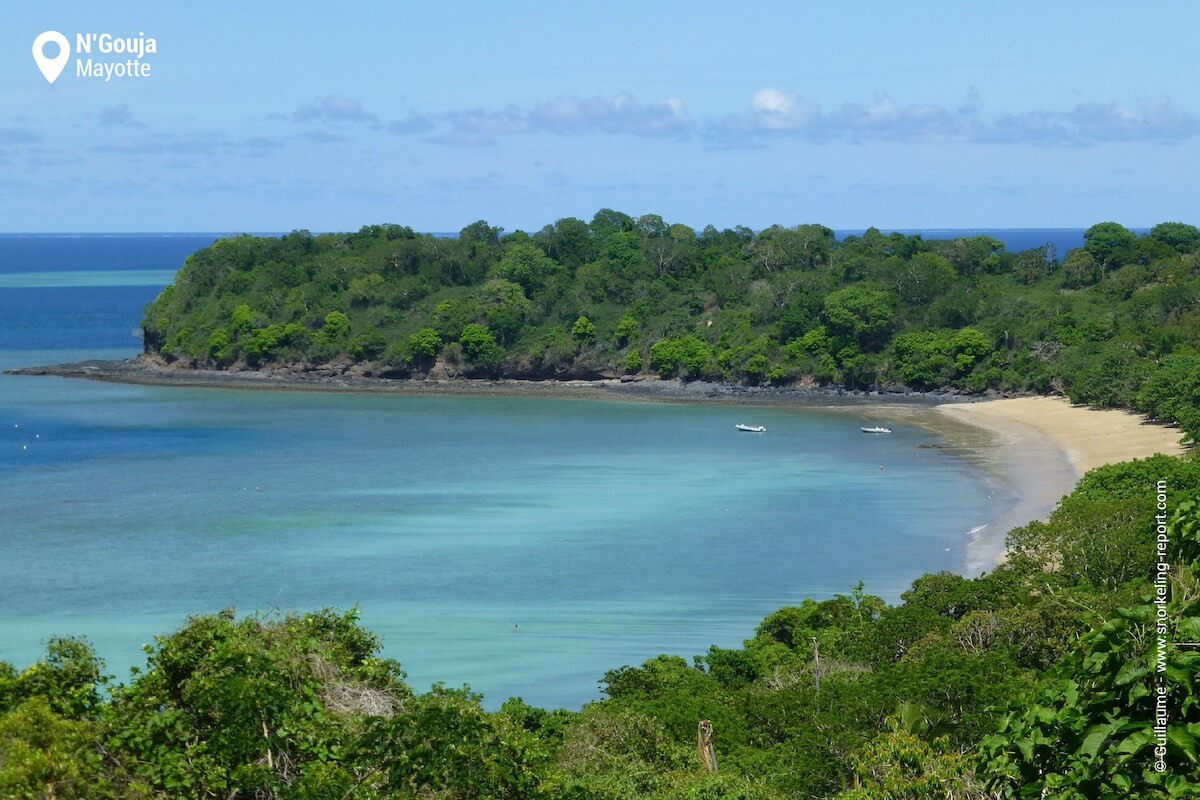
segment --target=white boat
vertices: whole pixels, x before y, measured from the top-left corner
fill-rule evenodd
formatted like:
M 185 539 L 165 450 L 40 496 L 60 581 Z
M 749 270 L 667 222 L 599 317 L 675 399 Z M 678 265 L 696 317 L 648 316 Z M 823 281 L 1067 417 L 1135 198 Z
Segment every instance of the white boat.
M 893 432 L 890 428 L 879 426 L 874 426 L 872 427 L 861 427 L 861 431 L 864 433 L 884 433 L 889 434 Z
M 750 426 L 742 424 L 735 425 L 736 429 L 740 431 L 751 432 L 765 432 L 766 430 L 765 426 Z

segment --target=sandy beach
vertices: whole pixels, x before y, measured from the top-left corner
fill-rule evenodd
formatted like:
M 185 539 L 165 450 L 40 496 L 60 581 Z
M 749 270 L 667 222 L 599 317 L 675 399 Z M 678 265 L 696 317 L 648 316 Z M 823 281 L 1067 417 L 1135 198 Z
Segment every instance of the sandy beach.
M 1047 518 L 1062 497 L 1070 492 L 1083 474 L 1096 467 L 1156 454 L 1179 455 L 1185 452 L 1179 429 L 1148 423 L 1142 415 L 1126 411 L 1075 406 L 1062 397 L 1025 397 L 970 403 L 942 404 L 931 410 L 943 421 L 933 420 L 931 424 L 945 435 L 948 443 L 964 449 L 964 457 L 996 477 L 1018 497 L 1017 503 L 977 537 L 969 550 L 970 570 L 985 569 L 1004 559 L 1004 533 L 1031 520 Z M 968 430 L 940 428 L 946 421 L 968 426 Z
M 1096 467 L 1155 454 L 1182 455 L 1186 449 L 1178 443 L 1182 435 L 1178 429 L 1147 422 L 1142 414 L 1114 409 L 1095 409 L 1073 405 L 1064 397 L 1025 397 L 966 404 L 950 404 L 937 406 L 939 412 L 999 433 L 1015 444 L 1032 432 L 1053 442 L 1065 451 L 1078 477 Z
M 947 451 L 986 474 L 995 486 L 991 496 L 997 507 L 987 527 L 971 532 L 962 573 L 971 576 L 982 574 L 1004 560 L 1007 531 L 1035 520 L 1046 520 L 1062 498 L 1071 492 L 1084 473 L 1095 467 L 1158 454 L 1179 455 L 1186 451 L 1179 443 L 1180 430 L 1146 422 L 1142 415 L 1120 410 L 1099 410 L 1073 405 L 1063 397 L 1026 397 L 967 402 L 951 402 L 934 405 L 881 403 L 869 406 L 829 407 L 886 424 L 907 424 L 927 429 L 935 438 L 928 444 Z

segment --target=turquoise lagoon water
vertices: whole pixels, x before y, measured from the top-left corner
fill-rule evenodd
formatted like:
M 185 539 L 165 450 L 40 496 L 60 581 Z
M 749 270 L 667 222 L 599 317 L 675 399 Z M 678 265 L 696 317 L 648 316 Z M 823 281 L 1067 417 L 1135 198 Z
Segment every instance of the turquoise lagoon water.
M 826 410 L 535 398 L 394 396 L 127 386 L 50 378 L 0 376 L 0 658 L 21 667 L 38 659 L 51 635 L 86 635 L 120 679 L 145 660 L 140 646 L 178 628 L 188 615 L 235 607 L 241 612 L 359 607 L 363 623 L 382 637 L 385 654 L 401 661 L 415 687 L 470 684 L 491 708 L 513 695 L 538 705 L 576 707 L 599 696 L 597 681 L 606 670 L 666 652 L 690 657 L 712 645 L 737 646 L 764 616 L 782 605 L 848 592 L 860 578 L 868 590 L 894 602 L 914 577 L 931 570 L 965 570 L 967 532 L 995 517 L 989 480 L 944 452 L 918 447 L 932 438 L 923 430 L 899 427 L 891 437 L 864 436 L 855 417 Z M 128 267 L 147 278 L 85 276 L 82 287 L 60 274 L 38 281 L 5 260 L 0 237 L 0 271 L 23 276 L 0 286 L 0 313 L 10 321 L 0 336 L 0 367 L 134 354 L 141 306 L 161 288 L 151 281 L 165 256 L 127 241 Z M 767 425 L 766 434 L 737 433 L 737 422 Z

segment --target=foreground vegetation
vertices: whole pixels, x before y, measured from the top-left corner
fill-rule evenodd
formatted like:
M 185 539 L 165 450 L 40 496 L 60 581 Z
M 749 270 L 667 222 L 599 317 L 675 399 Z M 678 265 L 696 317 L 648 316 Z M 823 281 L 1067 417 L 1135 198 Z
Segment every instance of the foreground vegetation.
M 449 240 L 393 225 L 368 226 L 353 234 L 312 235 L 302 230 L 280 238 L 238 237 L 222 240 L 190 257 L 175 281 L 147 310 L 143 323 L 147 352 L 188 364 L 228 369 L 291 367 L 399 376 L 554 378 L 647 375 L 752 384 L 840 386 L 863 389 L 1003 390 L 1066 394 L 1077 403 L 1134 408 L 1179 427 L 1193 440 L 1200 431 L 1200 230 L 1170 221 L 1139 237 L 1115 222 L 1100 223 L 1086 231 L 1085 245 L 1061 258 L 1050 246 L 1013 254 L 991 237 L 936 241 L 875 231 L 840 241 L 821 225 L 696 231 L 649 214 L 636 219 L 606 208 L 588 223 L 568 217 L 531 235 L 474 223 Z
M 52 639 L 44 660 L 20 673 L 0 663 L 0 796 L 7 798 L 635 798 L 1017 798 L 1200 797 L 1200 652 L 1170 645 L 1156 673 L 1156 617 L 1152 597 L 1158 482 L 1164 480 L 1170 502 L 1165 527 L 1171 593 L 1161 620 L 1169 641 L 1200 641 L 1200 505 L 1200 461 L 1160 457 L 1092 470 L 1049 519 L 1010 532 L 1008 563 L 975 580 L 944 573 L 922 576 L 894 607 L 856 587 L 847 595 L 782 609 L 767 617 L 740 649 L 711 648 L 691 661 L 666 655 L 603 675 L 604 699 L 575 712 L 534 708 L 513 697 L 492 713 L 466 688 L 415 693 L 396 662 L 380 657 L 377 639 L 358 625 L 354 611 L 237 618 L 232 611 L 198 618 L 147 648 L 147 663 L 125 684 L 111 684 L 85 641 Z M 1155 771 L 1153 717 L 1160 684 L 1169 716 L 1165 734 L 1165 772 Z M 717 773 L 706 771 L 697 750 L 697 725 L 711 721 Z

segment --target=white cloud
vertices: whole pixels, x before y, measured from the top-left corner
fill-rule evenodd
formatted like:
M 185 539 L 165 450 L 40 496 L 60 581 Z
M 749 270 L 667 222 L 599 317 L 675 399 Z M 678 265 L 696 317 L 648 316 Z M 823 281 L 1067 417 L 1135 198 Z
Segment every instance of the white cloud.
M 619 133 L 640 136 L 666 136 L 686 134 L 693 124 L 688 115 L 683 101 L 678 98 L 669 98 L 662 103 L 646 105 L 638 103 L 632 95 L 623 93 L 610 97 L 600 96 L 589 98 L 561 97 L 534 107 L 529 115 L 531 125 L 537 129 L 560 133 L 595 132 Z
M 358 100 L 338 95 L 331 95 L 319 101 L 299 107 L 291 114 L 291 119 L 296 122 L 348 122 L 353 123 L 362 122 L 375 123 L 379 120 L 375 115 L 367 112 Z
M 960 140 L 970 135 L 972 115 L 929 104 L 905 106 L 898 103 L 891 96 L 885 96 L 870 104 L 846 104 L 830 115 L 820 117 L 817 129 L 822 136 L 837 138 L 911 141 Z
M 747 121 L 751 127 L 760 127 L 766 130 L 800 130 L 810 123 L 817 113 L 816 106 L 803 102 L 793 93 L 765 87 L 755 92 L 751 102 L 752 116 Z
M 445 113 L 445 120 L 449 122 L 456 133 L 462 133 L 490 139 L 496 136 L 528 132 L 530 128 L 527 112 L 513 106 L 502 110 L 494 111 L 475 109 Z
M 526 108 L 511 105 L 499 110 L 474 109 L 446 113 L 443 118 L 454 128 L 451 134 L 438 136 L 433 140 L 445 143 L 484 144 L 494 143 L 496 137 L 536 132 L 563 134 L 607 133 L 649 137 L 688 135 L 694 126 L 681 99 L 671 98 L 656 104 L 641 104 L 628 92 L 612 96 L 584 98 L 564 96 Z
M 1176 107 L 1169 98 L 1161 96 L 1136 106 L 1112 104 L 1082 104 L 1066 111 L 1044 110 L 986 116 L 979 94 L 972 86 L 962 104 L 955 109 L 927 103 L 906 105 L 885 94 L 870 103 L 847 103 L 828 113 L 790 92 L 768 87 L 754 92 L 748 112 L 727 116 L 710 124 L 705 131 L 710 142 L 721 147 L 759 147 L 772 138 L 785 137 L 801 138 L 816 142 L 847 141 L 1018 143 L 1046 145 L 1087 145 L 1116 141 L 1174 143 L 1200 135 L 1200 119 Z
M 803 101 L 794 93 L 769 87 L 757 90 L 752 96 L 750 112 L 728 116 L 710 126 L 710 133 L 725 145 L 735 147 L 760 146 L 759 138 L 776 134 L 793 134 L 811 131 L 813 122 L 819 117 L 819 110 L 815 105 Z
M 1037 111 L 999 116 L 991 127 L 981 132 L 980 140 L 1007 143 L 1022 141 L 1043 144 L 1082 145 L 1106 142 L 1132 142 L 1177 143 L 1200 135 L 1200 119 L 1176 107 L 1168 97 L 1160 96 L 1136 106 L 1096 103 L 1082 104 L 1063 112 Z

